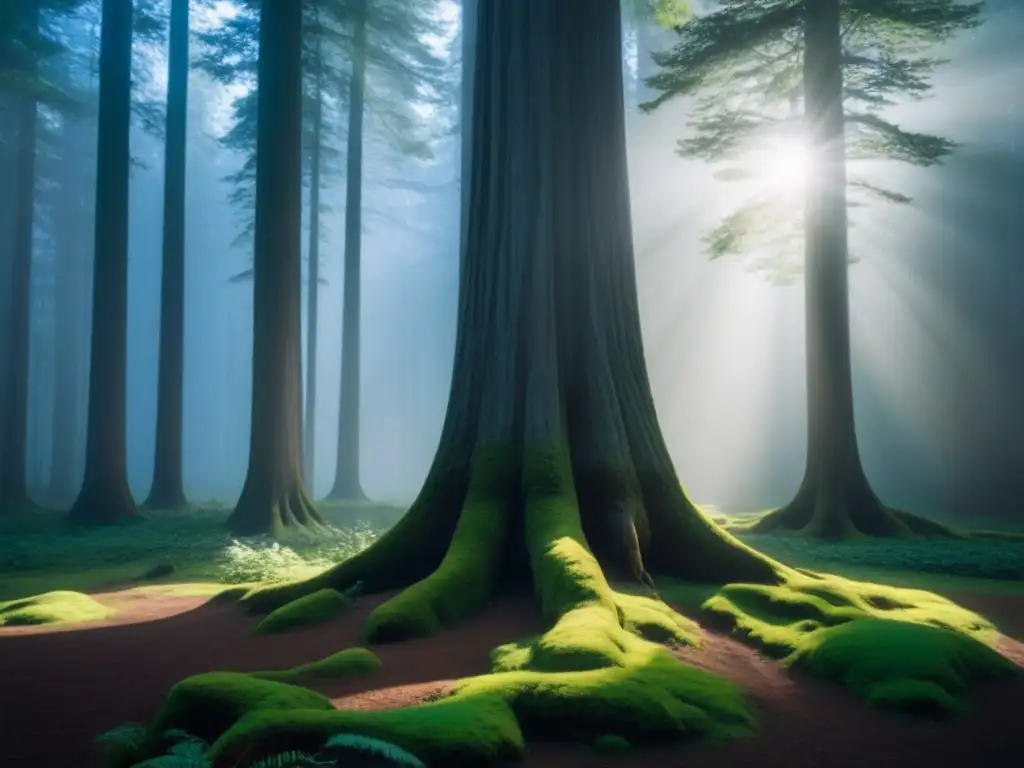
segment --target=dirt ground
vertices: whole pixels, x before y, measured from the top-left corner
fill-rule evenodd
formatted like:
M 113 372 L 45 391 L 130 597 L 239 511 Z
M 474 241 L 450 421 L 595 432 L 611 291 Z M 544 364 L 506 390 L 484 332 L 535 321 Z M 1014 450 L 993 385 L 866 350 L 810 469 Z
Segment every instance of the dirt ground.
M 348 616 L 281 636 L 254 636 L 248 633 L 257 620 L 244 616 L 236 606 L 205 604 L 206 598 L 154 593 L 108 592 L 93 597 L 120 610 L 111 619 L 71 628 L 0 628 L 0 766 L 14 768 L 61 768 L 100 766 L 92 737 L 125 721 L 149 721 L 169 686 L 187 675 L 216 670 L 248 671 L 287 668 L 357 644 L 362 620 L 386 595 L 363 598 Z M 1024 765 L 1024 681 L 981 687 L 974 695 L 972 714 L 951 722 L 937 723 L 872 711 L 841 688 L 785 670 L 729 637 L 707 632 L 701 649 L 681 649 L 683 659 L 734 680 L 747 689 L 761 714 L 758 734 L 723 746 L 675 745 L 634 750 L 623 757 L 601 757 L 581 745 L 530 744 L 526 768 L 818 768 L 911 767 L 1018 768 Z M 384 667 L 378 674 L 316 684 L 340 708 L 378 709 L 413 704 L 457 678 L 485 671 L 490 648 L 541 629 L 530 598 L 505 598 L 491 605 L 485 612 L 438 637 L 375 647 Z M 1024 596 L 958 592 L 948 596 L 995 621 L 1009 637 L 1001 638 L 1001 651 L 1024 663 Z

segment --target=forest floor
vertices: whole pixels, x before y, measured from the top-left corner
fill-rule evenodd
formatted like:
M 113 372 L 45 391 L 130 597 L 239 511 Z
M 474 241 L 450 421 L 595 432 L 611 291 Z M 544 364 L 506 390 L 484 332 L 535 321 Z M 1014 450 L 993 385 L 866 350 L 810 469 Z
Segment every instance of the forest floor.
M 387 595 L 361 597 L 351 611 L 338 619 L 281 635 L 251 635 L 256 618 L 245 616 L 236 605 L 207 603 L 209 590 L 148 587 L 93 593 L 95 600 L 118 610 L 112 617 L 85 625 L 0 628 L 0 710 L 3 714 L 0 766 L 15 768 L 101 765 L 92 739 L 99 733 L 128 721 L 148 722 L 170 686 L 187 675 L 217 670 L 251 671 L 288 668 L 358 644 L 362 621 Z M 872 710 L 838 686 L 813 679 L 784 668 L 730 637 L 705 629 L 700 648 L 677 651 L 684 660 L 736 681 L 748 691 L 759 712 L 759 731 L 751 737 L 720 746 L 680 745 L 636 749 L 617 757 L 600 756 L 586 746 L 530 743 L 526 768 L 712 768 L 774 768 L 860 768 L 864 766 L 1008 768 L 1021 765 L 1024 743 L 1019 714 L 1024 711 L 1024 679 L 980 687 L 972 696 L 970 714 L 941 724 Z M 436 637 L 374 647 L 384 666 L 373 675 L 309 682 L 341 708 L 378 709 L 414 704 L 447 687 L 452 680 L 486 671 L 489 651 L 502 642 L 536 633 L 541 628 L 531 597 L 497 599 L 481 614 Z M 994 621 L 1003 632 L 999 650 L 1024 665 L 1024 594 L 944 589 L 943 594 Z

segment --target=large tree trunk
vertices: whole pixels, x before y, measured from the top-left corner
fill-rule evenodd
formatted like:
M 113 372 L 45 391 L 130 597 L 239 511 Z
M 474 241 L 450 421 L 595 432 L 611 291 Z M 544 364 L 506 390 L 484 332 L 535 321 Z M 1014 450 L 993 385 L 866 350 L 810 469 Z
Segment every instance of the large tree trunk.
M 338 438 L 334 484 L 328 498 L 358 500 L 366 498 L 360 482 L 360 409 L 361 275 L 363 120 L 367 49 L 367 0 L 355 0 L 353 7 L 352 71 L 350 79 L 347 159 L 342 348 Z
M 131 97 L 132 0 L 103 0 L 100 48 L 100 74 L 92 318 L 85 467 L 81 491 L 68 513 L 70 522 L 86 524 L 116 523 L 139 516 L 128 485 L 126 466 L 126 349 Z
M 307 305 L 306 393 L 304 404 L 303 455 L 306 486 L 312 491 L 315 487 L 316 415 L 317 388 L 318 316 L 320 249 L 320 206 L 322 123 L 322 64 L 319 38 L 317 43 L 315 97 L 313 119 L 313 133 L 310 163 L 311 172 L 309 206 L 310 210 L 308 256 Z
M 805 39 L 804 67 L 805 117 L 815 173 L 808 176 L 805 212 L 805 301 L 808 439 L 806 470 L 801 486 L 791 503 L 760 520 L 756 530 L 791 529 L 822 538 L 838 539 L 861 535 L 898 536 L 914 532 L 943 533 L 942 526 L 885 507 L 873 492 L 862 467 L 856 439 L 852 387 L 849 316 L 847 201 L 840 0 L 820 0 L 807 4 L 804 35 Z
M 20 96 L 18 112 L 18 134 L 16 155 L 13 233 L 13 257 L 10 278 L 10 306 L 6 331 L 6 386 L 4 392 L 4 428 L 0 435 L 0 508 L 22 506 L 30 503 L 27 487 L 27 458 L 29 359 L 31 328 L 31 274 L 34 239 L 35 205 L 36 145 L 38 113 L 36 95 L 29 91 Z M 31 32 L 38 30 L 40 14 L 38 0 L 26 0 L 22 5 L 22 23 Z M 22 65 L 30 78 L 37 70 L 34 54 L 26 54 L 26 61 Z
M 246 481 L 235 509 L 227 522 L 235 534 L 248 535 L 277 532 L 284 526 L 319 524 L 323 522 L 306 493 L 301 469 L 301 380 L 300 376 L 301 306 L 301 220 L 302 198 L 301 160 L 302 84 L 301 61 L 302 33 L 302 4 L 289 0 L 264 0 L 261 7 L 258 76 L 257 177 L 254 246 L 254 304 L 252 402 L 249 462 Z
M 183 483 L 182 459 L 184 347 L 185 236 L 186 146 L 189 57 L 189 0 L 174 0 L 171 8 L 166 125 L 161 313 L 157 417 L 153 482 L 145 506 L 154 509 L 175 509 L 186 505 Z
M 475 611 L 502 581 L 533 584 L 548 618 L 564 617 L 564 604 L 611 601 L 600 567 L 632 577 L 641 558 L 653 571 L 707 581 L 773 581 L 775 566 L 707 520 L 687 498 L 676 476 L 659 427 L 645 367 L 635 281 L 627 173 L 618 0 L 494 0 L 480 4 L 474 78 L 467 231 L 462 262 L 455 362 L 448 409 L 436 457 L 418 499 L 404 518 L 372 547 L 311 581 L 259 595 L 251 604 L 261 610 L 323 586 L 343 588 L 359 580 L 369 591 L 415 585 L 375 611 L 365 631 L 371 640 L 387 640 L 430 633 Z M 578 19 L 588 19 L 586 36 L 578 33 Z

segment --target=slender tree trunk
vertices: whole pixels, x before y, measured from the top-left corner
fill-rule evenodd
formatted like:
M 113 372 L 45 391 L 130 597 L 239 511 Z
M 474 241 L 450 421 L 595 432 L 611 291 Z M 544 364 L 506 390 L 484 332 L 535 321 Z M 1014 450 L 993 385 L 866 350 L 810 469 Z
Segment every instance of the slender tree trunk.
M 153 483 L 145 506 L 155 509 L 176 509 L 186 505 L 182 471 L 185 269 L 185 207 L 188 81 L 189 67 L 189 0 L 173 0 L 171 8 L 166 127 L 160 345 L 156 435 Z
M 89 154 L 86 146 L 88 133 L 83 121 L 67 115 L 64 119 L 61 137 L 61 178 L 58 196 L 56 253 L 55 362 L 53 373 L 53 412 L 50 486 L 56 500 L 72 500 L 77 490 L 76 451 L 80 417 L 78 404 L 81 349 L 78 336 L 81 320 L 81 303 L 80 299 L 83 253 L 81 242 L 83 234 L 83 191 L 82 160 Z
M 26 92 L 19 99 L 17 149 L 15 173 L 15 196 L 12 267 L 10 277 L 11 304 L 8 318 L 6 351 L 7 355 L 3 431 L 0 435 L 0 508 L 22 506 L 30 502 L 27 486 L 27 448 L 29 392 L 29 362 L 30 356 L 32 267 L 35 214 L 36 143 L 38 114 L 36 96 Z M 22 22 L 31 35 L 39 28 L 39 6 L 37 0 L 24 0 Z M 31 78 L 37 70 L 34 54 L 27 54 L 23 67 Z
M 253 379 L 249 464 L 245 485 L 227 526 L 236 534 L 247 535 L 279 531 L 282 526 L 319 524 L 323 522 L 306 493 L 301 469 L 300 403 L 302 154 L 302 4 L 289 0 L 263 0 L 261 8 L 258 74 L 258 110 L 254 274 Z
M 316 415 L 317 388 L 318 318 L 320 239 L 320 206 L 322 119 L 322 64 L 318 39 L 317 47 L 315 97 L 313 119 L 313 145 L 311 151 L 310 209 L 308 255 L 307 308 L 306 388 L 303 438 L 304 442 L 303 456 L 305 465 L 304 474 L 307 488 L 313 493 L 315 487 Z
M 473 120 L 466 236 L 461 272 L 455 361 L 447 413 L 436 456 L 421 493 L 407 514 L 373 546 L 310 581 L 268 592 L 252 605 L 261 611 L 321 587 L 343 588 L 358 581 L 369 591 L 413 586 L 375 611 L 364 629 L 371 642 L 431 633 L 474 612 L 503 580 L 533 584 L 546 616 L 554 622 L 579 595 L 579 605 L 612 604 L 601 567 L 628 575 L 640 561 L 656 572 L 709 581 L 777 581 L 775 566 L 700 515 L 681 489 L 658 424 L 644 359 L 635 280 L 626 154 L 618 0 L 497 0 L 480 3 L 472 107 Z M 588 19 L 587 35 L 579 35 L 578 18 Z
M 334 484 L 328 498 L 357 500 L 366 498 L 360 483 L 360 460 L 361 268 L 363 129 L 367 44 L 367 0 L 355 0 L 353 7 L 353 26 L 352 70 L 350 78 L 345 236 L 342 351 L 338 438 Z
M 805 475 L 800 488 L 791 503 L 761 520 L 759 530 L 787 528 L 830 540 L 862 535 L 889 536 L 910 534 L 915 529 L 938 534 L 942 527 L 884 507 L 871 489 L 860 460 L 855 429 L 850 344 L 848 271 L 848 230 L 840 0 L 819 0 L 807 4 L 805 23 L 804 85 L 805 91 L 805 118 L 816 171 L 808 180 L 805 211 L 805 300 L 808 446 Z
M 68 515 L 73 523 L 92 524 L 116 523 L 139 516 L 128 486 L 126 464 L 126 350 L 130 149 L 132 25 L 132 0 L 103 0 L 100 51 L 100 77 L 92 317 L 85 471 L 80 492 Z

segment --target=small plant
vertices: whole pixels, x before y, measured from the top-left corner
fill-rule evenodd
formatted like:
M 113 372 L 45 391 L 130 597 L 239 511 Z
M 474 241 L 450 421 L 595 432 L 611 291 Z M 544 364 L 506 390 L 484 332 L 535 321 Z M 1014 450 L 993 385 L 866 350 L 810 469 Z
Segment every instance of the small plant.
M 350 759 L 357 755 L 361 758 L 358 764 L 367 767 L 379 765 L 383 768 L 426 768 L 425 764 L 415 756 L 394 744 L 381 740 L 355 734 L 335 734 L 329 738 L 320 753 L 333 760 L 320 765 L 341 766 L 352 764 Z
M 274 542 L 268 546 L 254 546 L 234 540 L 225 548 L 223 555 L 224 562 L 221 568 L 221 578 L 223 582 L 231 584 L 278 581 L 287 578 L 289 571 L 307 565 L 307 561 L 292 549 Z

